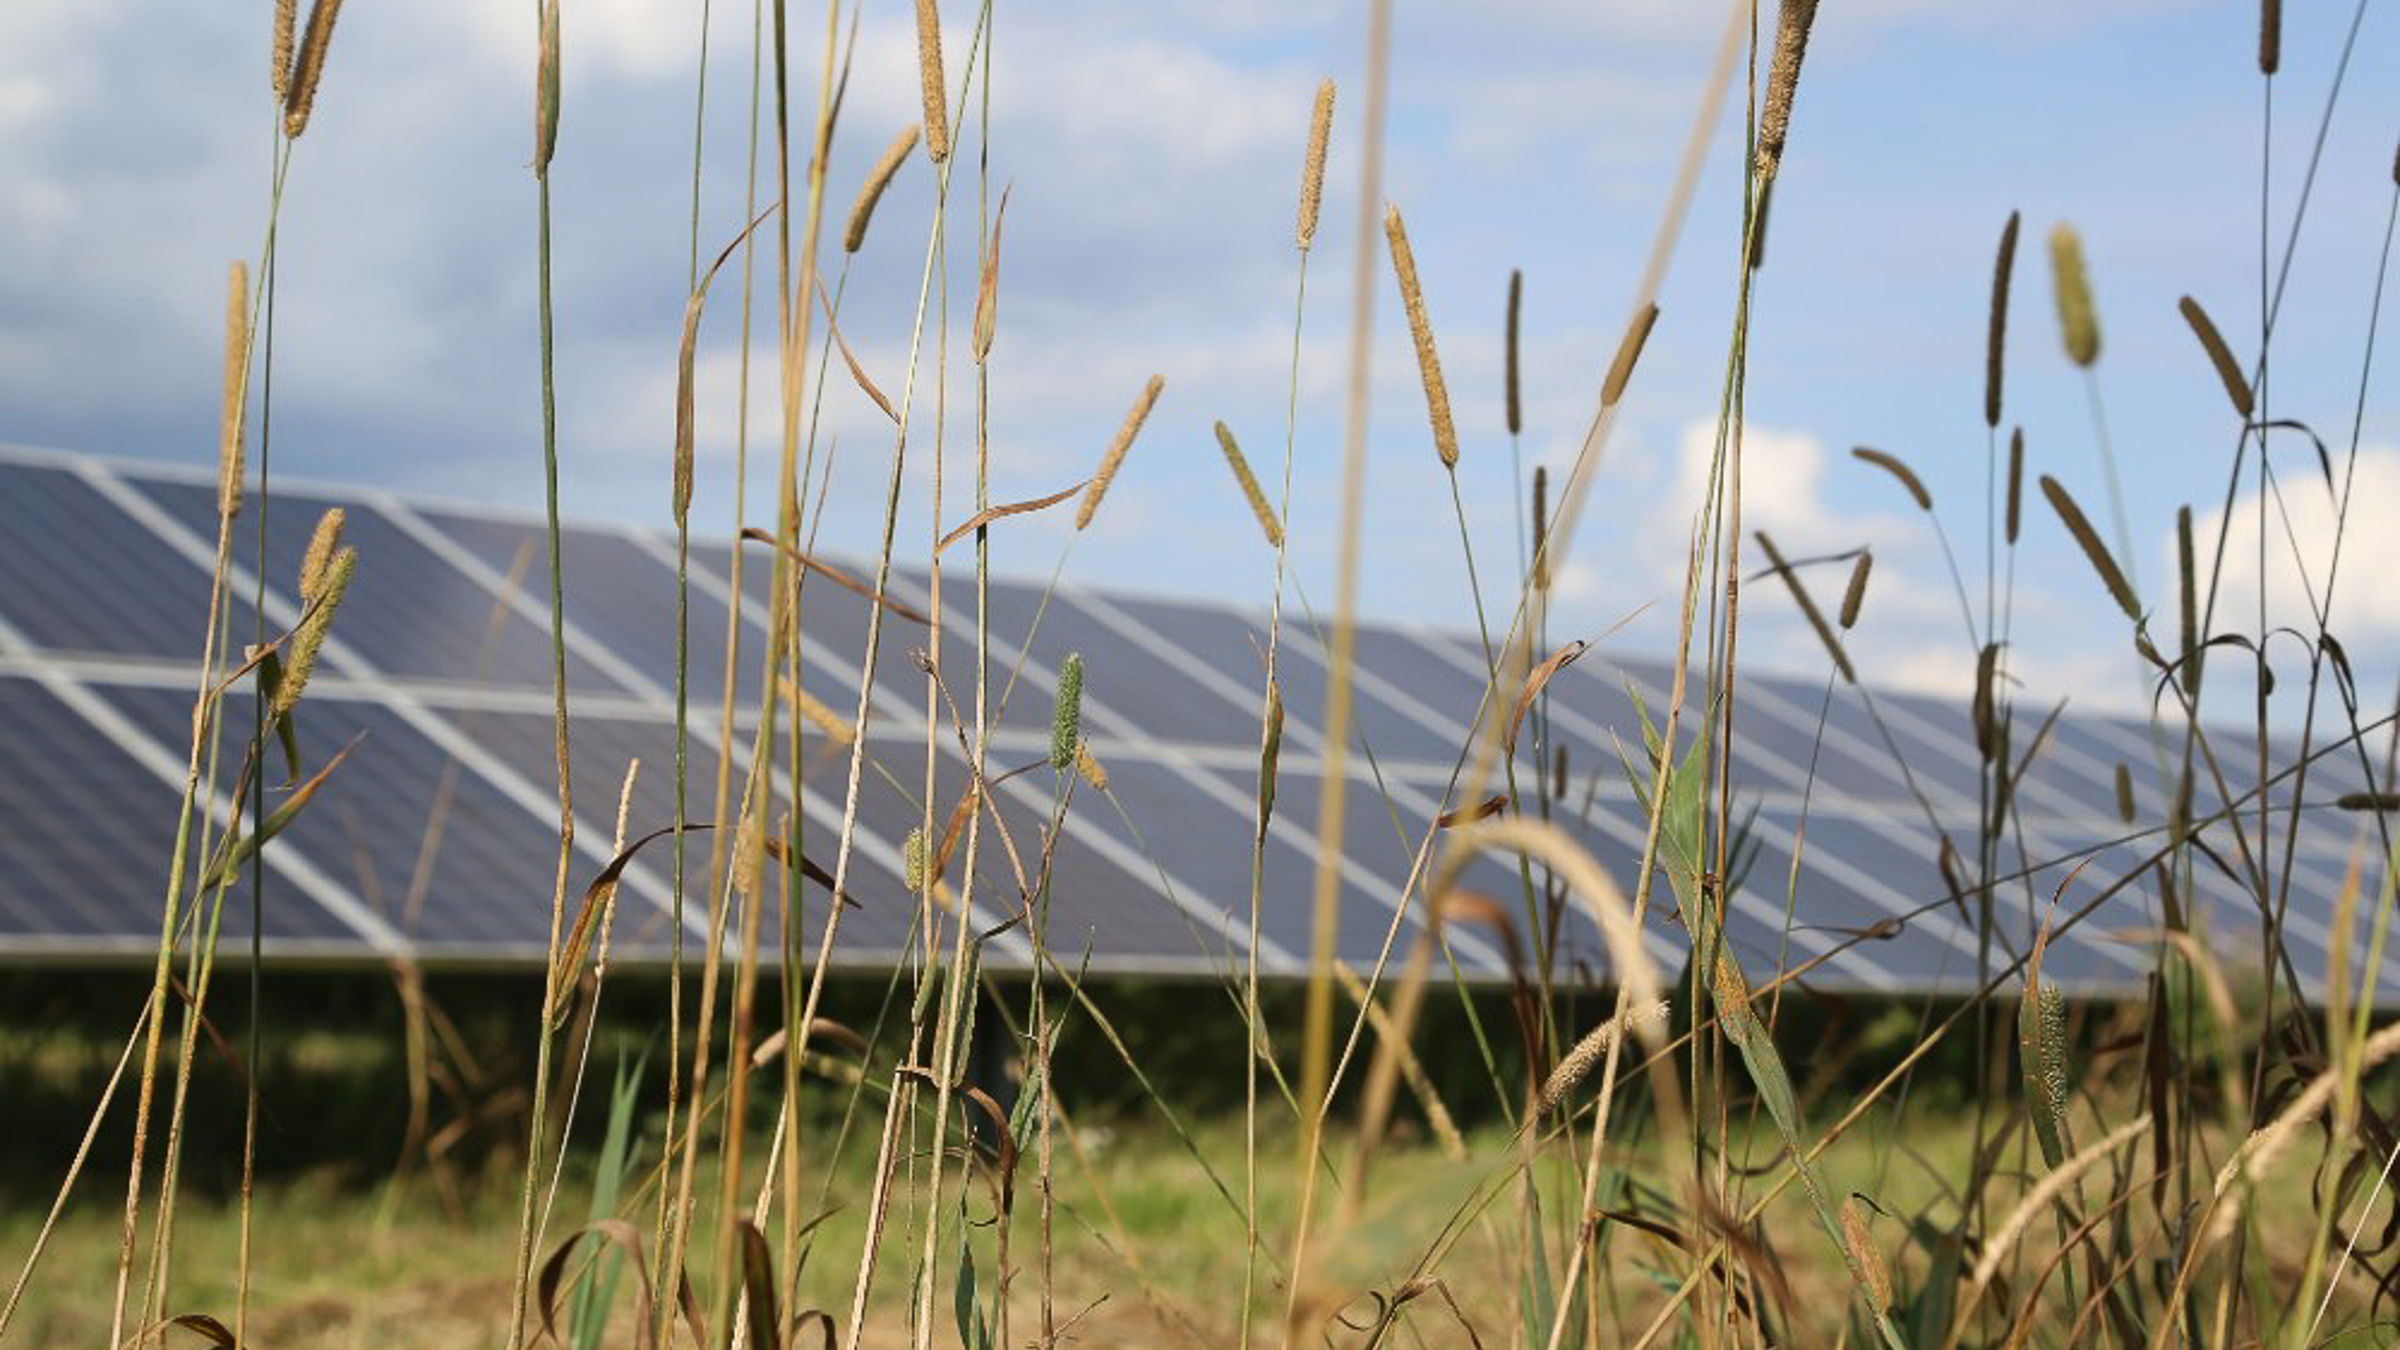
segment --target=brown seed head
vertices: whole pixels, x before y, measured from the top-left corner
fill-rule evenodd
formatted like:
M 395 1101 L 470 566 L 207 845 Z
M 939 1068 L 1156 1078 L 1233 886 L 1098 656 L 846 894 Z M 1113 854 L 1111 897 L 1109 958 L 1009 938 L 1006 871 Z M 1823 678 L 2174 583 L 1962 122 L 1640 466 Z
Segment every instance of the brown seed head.
M 1519 328 L 1522 282 L 1522 270 L 1512 269 L 1507 297 L 1505 335 L 1505 401 L 1507 430 L 1512 437 L 1520 434 L 1522 429 L 1519 372 Z
M 1872 568 L 1873 558 L 1871 551 L 1862 551 L 1855 562 L 1839 613 L 1839 625 L 1845 632 L 1854 628 L 1860 612 Z
M 238 260 L 231 263 L 226 321 L 224 384 L 221 420 L 219 503 L 220 515 L 229 519 L 238 513 L 242 502 L 244 479 L 244 431 L 248 342 L 248 293 L 246 264 Z
M 2278 72 L 2280 61 L 2280 43 L 2282 8 L 2280 0 L 2261 0 L 2258 63 L 2261 74 L 2271 76 Z
M 887 148 L 866 177 L 846 224 L 843 251 L 854 254 L 861 248 L 874 211 L 883 193 L 918 141 L 920 132 L 918 127 L 913 125 L 904 129 Z
M 1997 255 L 1988 319 L 1986 377 L 1984 411 L 1987 427 L 1996 429 L 2001 413 L 2007 311 L 2014 256 L 2020 227 L 2020 214 L 2013 210 L 2004 228 Z
M 2006 491 L 2005 522 L 2005 537 L 2008 544 L 2013 546 L 2019 538 L 2021 515 L 2021 494 L 2024 460 L 2024 439 L 2022 427 L 2012 428 Z
M 916 11 L 921 88 L 924 113 L 924 137 L 929 157 L 937 166 L 946 160 L 950 152 L 950 134 L 947 118 L 946 91 L 937 0 L 917 0 Z
M 1324 174 L 1335 96 L 1335 82 L 1328 76 L 1320 84 L 1315 96 L 1310 133 L 1305 151 L 1297 230 L 1298 247 L 1304 252 L 1310 248 L 1320 218 Z
M 1759 179 L 1770 183 L 1776 174 L 1785 143 L 1800 70 L 1817 5 L 1816 0 L 1782 0 L 1770 72 L 1769 84 L 1759 127 L 1756 152 L 1756 169 Z
M 1215 422 L 1215 433 L 1229 465 L 1254 513 L 1271 548 L 1282 548 L 1282 531 L 1274 509 L 1243 455 L 1233 434 L 1224 421 Z
M 276 0 L 273 22 L 271 90 L 278 103 L 284 102 L 288 94 L 294 58 L 297 0 Z
M 285 94 L 285 134 L 295 140 L 303 133 L 309 119 L 342 0 L 315 0 L 300 40 L 296 66 Z
M 1087 527 L 1137 435 L 1163 389 L 1163 375 L 1153 374 L 1138 398 L 1087 488 L 1076 517 L 1076 527 L 1079 531 Z
M 1634 316 L 1623 336 L 1604 383 L 1602 397 L 1603 407 L 1613 407 L 1620 399 L 1659 314 L 1659 305 L 1650 301 Z
M 346 519 L 344 508 L 334 507 L 323 513 L 305 552 L 298 578 L 300 600 L 304 608 L 314 604 L 324 588 L 332 559 L 340 545 L 340 538 Z
M 2179 308 L 2218 374 L 2236 411 L 2246 420 L 2253 410 L 2253 396 L 2249 383 L 2218 330 L 2204 310 L 2194 298 L 2186 294 L 2179 301 Z
M 1437 453 L 1445 468 L 1455 468 L 1459 455 L 1455 426 L 1411 247 L 1397 205 L 1388 205 L 1385 223 L 1387 238 L 1416 353 Z

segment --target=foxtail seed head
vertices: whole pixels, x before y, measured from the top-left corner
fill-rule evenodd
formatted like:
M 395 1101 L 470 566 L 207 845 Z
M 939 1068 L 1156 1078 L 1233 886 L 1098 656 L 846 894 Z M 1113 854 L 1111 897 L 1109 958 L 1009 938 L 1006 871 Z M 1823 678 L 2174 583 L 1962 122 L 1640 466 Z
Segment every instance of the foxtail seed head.
M 1076 765 L 1080 738 L 1081 700 L 1084 678 L 1084 663 L 1080 653 L 1071 653 L 1063 661 L 1058 672 L 1050 753 L 1050 761 L 1054 769 L 1063 772 Z
M 1335 98 L 1335 82 L 1328 76 L 1320 84 L 1315 96 L 1310 133 L 1305 151 L 1297 227 L 1298 248 L 1305 253 L 1311 246 L 1321 212 L 1324 173 Z

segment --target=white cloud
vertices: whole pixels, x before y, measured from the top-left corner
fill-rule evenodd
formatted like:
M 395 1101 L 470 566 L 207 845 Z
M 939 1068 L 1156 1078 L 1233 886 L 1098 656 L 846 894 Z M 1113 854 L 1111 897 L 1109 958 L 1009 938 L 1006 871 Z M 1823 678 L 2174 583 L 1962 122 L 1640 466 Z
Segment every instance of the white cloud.
M 2337 458 L 2333 491 L 2305 460 L 2287 460 L 2265 515 L 2266 568 L 2264 589 L 2269 627 L 2288 625 L 2312 635 L 2330 576 L 2334 585 L 2328 628 L 2355 652 L 2400 640 L 2400 587 L 2391 583 L 2400 573 L 2400 531 L 2389 527 L 2400 511 L 2400 448 L 2377 446 L 2360 449 L 2351 483 L 2347 528 L 2338 525 L 2342 465 Z M 2212 509 L 2194 522 L 2195 547 L 2203 579 L 2222 533 L 2225 564 L 2216 610 L 2219 631 L 2248 631 L 2256 626 L 2261 590 L 2259 558 L 2262 524 L 2259 494 L 2254 490 L 2236 499 L 2228 527 L 2223 509 Z M 2162 547 L 2166 577 L 2176 575 L 2176 544 L 2171 532 Z

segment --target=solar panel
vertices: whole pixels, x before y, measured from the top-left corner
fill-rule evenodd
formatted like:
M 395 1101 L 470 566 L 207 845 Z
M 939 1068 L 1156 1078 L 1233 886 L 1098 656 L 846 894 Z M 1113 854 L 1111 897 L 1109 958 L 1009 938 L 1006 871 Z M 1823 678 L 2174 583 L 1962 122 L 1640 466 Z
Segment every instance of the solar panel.
M 1761 980 L 1784 969 L 1821 988 L 1958 991 L 2025 952 L 2059 916 L 2099 903 L 2044 954 L 2050 976 L 2092 991 L 2136 988 L 2171 921 L 2207 934 L 2232 961 L 2256 961 L 2258 874 L 2290 879 L 2289 959 L 2312 986 L 2331 961 L 2333 900 L 2352 856 L 2382 857 L 2372 818 L 2328 805 L 2377 781 L 2340 745 L 2312 766 L 2299 827 L 2285 838 L 2295 779 L 2277 785 L 2263 833 L 2249 791 L 2256 746 L 2238 731 L 2210 738 L 2230 787 L 2205 774 L 2193 793 L 2200 844 L 2176 873 L 2158 869 L 2180 740 L 2160 748 L 2143 722 L 2068 711 L 2027 761 L 2044 708 L 2019 707 L 2013 813 L 1987 856 L 1942 860 L 1942 834 L 1972 853 L 1989 788 L 1965 709 L 1933 698 L 1753 673 L 1740 685 L 1734 804 L 1751 850 L 1725 907 L 1725 938 Z M 546 528 L 534 519 L 340 488 L 304 487 L 275 497 L 266 544 L 266 624 L 284 629 L 300 614 L 289 580 L 321 509 L 341 503 L 362 563 L 297 722 L 307 771 L 352 748 L 306 812 L 268 847 L 267 944 L 312 959 L 526 964 L 547 951 L 557 855 Z M 1250 956 L 1251 868 L 1266 611 L 997 577 L 990 583 L 992 730 L 972 877 L 962 845 L 942 878 L 945 932 L 962 899 L 995 967 L 1028 968 L 1037 911 L 1054 958 L 1104 971 L 1225 976 Z M 50 452 L 0 451 L 0 753 L 0 957 L 135 957 L 155 947 L 217 532 L 213 477 Z M 1553 969 L 1600 980 L 1611 965 L 1586 897 L 1569 897 L 1541 865 L 1490 853 L 1461 873 L 1466 900 L 1439 926 L 1425 912 L 1419 860 L 1437 855 L 1479 713 L 1486 716 L 1488 665 L 1480 636 L 1371 622 L 1358 628 L 1343 854 L 1335 860 L 1342 960 L 1361 967 L 1438 937 L 1468 979 L 1507 980 L 1551 948 Z M 626 765 L 642 765 L 624 812 L 631 837 L 674 821 L 674 536 L 655 529 L 572 525 L 562 530 L 577 895 L 610 859 Z M 943 703 L 926 757 L 927 573 L 896 565 L 875 670 L 835 962 L 872 967 L 917 956 L 923 920 L 905 879 L 907 836 L 930 823 L 934 852 L 968 791 L 975 589 L 969 568 L 944 573 Z M 1648 781 L 1635 698 L 1663 716 L 1672 672 L 1662 661 L 1597 648 L 1553 678 L 1500 790 L 1519 814 L 1555 820 L 1630 896 L 1648 825 L 1632 777 Z M 803 582 L 799 782 L 778 753 L 767 819 L 796 818 L 802 855 L 830 870 L 850 792 L 859 667 L 873 610 L 851 586 L 874 575 L 856 559 L 818 558 Z M 1286 715 L 1277 805 L 1264 846 L 1259 968 L 1287 978 L 1309 960 L 1329 656 L 1304 607 L 1284 611 L 1278 674 Z M 721 751 L 737 804 L 755 742 L 774 553 L 744 543 L 733 726 L 721 725 L 725 639 L 736 596 L 729 543 L 693 541 L 685 819 L 712 821 Z M 675 947 L 674 841 L 658 838 L 623 873 L 612 946 L 629 959 L 663 960 Z M 1082 732 L 1108 786 L 1046 764 L 1058 666 L 1071 651 L 1086 661 Z M 711 859 L 736 843 L 697 827 L 684 836 L 682 947 L 695 956 L 707 931 Z M 1643 938 L 1661 968 L 1680 969 L 1689 945 L 1665 886 L 1655 888 Z M 233 533 L 236 583 L 227 632 L 250 634 L 256 515 Z M 832 899 L 814 882 L 796 894 L 800 945 L 814 956 Z M 240 766 L 226 758 L 210 784 L 219 822 Z M 765 894 L 766 942 L 779 947 L 780 879 Z M 1989 865 L 1990 904 L 1953 886 Z M 1549 746 L 1569 747 L 1568 782 L 1550 782 Z M 2118 815 L 2118 765 L 2131 776 L 2133 821 Z M 247 935 L 245 903 L 228 908 L 227 932 Z

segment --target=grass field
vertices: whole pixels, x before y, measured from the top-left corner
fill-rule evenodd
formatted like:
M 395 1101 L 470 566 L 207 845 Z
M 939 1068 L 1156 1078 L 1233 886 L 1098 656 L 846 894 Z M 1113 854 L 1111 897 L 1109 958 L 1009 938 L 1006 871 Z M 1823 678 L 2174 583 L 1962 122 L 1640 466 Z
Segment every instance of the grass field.
M 1865 552 L 1790 559 L 1742 508 L 1753 324 L 1805 324 L 1753 288 L 1770 190 L 1807 133 L 1809 0 L 1730 11 L 1727 39 L 1571 466 L 1517 484 L 1533 504 L 1523 563 L 1475 559 L 1460 474 L 1466 463 L 1402 204 L 1385 200 L 1390 4 L 1371 4 L 1362 85 L 1289 108 L 1293 207 L 1289 422 L 1222 450 L 1261 526 L 1249 556 L 1270 607 L 1256 693 L 1247 947 L 1267 906 L 1311 919 L 1305 979 L 1263 981 L 1256 961 L 1148 994 L 1087 980 L 1048 922 L 1057 844 L 1071 812 L 1102 809 L 1107 771 L 1084 733 L 1080 656 L 1055 684 L 1047 755 L 1004 770 L 989 709 L 1010 674 L 975 612 L 915 614 L 892 596 L 892 568 L 988 576 L 992 535 L 1041 510 L 1082 530 L 1099 512 L 1160 395 L 1155 375 L 1078 491 L 994 501 L 989 416 L 1007 185 L 969 147 L 990 136 L 990 5 L 914 6 L 923 117 L 864 184 L 831 183 L 812 148 L 865 133 L 841 121 L 853 10 L 758 6 L 787 47 L 751 65 L 753 220 L 704 239 L 695 207 L 672 444 L 660 445 L 660 507 L 688 551 L 695 477 L 695 338 L 705 314 L 756 318 L 743 353 L 773 422 L 740 422 L 764 640 L 728 643 L 764 692 L 738 719 L 733 694 L 706 700 L 677 641 L 679 722 L 693 738 L 688 801 L 678 800 L 707 885 L 677 892 L 706 949 L 670 972 L 611 973 L 616 871 L 578 860 L 557 481 L 551 167 L 572 60 L 553 0 L 524 73 L 533 92 L 534 265 L 550 556 L 526 584 L 549 599 L 560 824 L 544 969 L 471 1002 L 406 957 L 356 978 L 370 1010 L 342 1030 L 215 923 L 254 900 L 260 855 L 338 763 L 282 765 L 327 637 L 376 618 L 343 607 L 370 559 L 329 511 L 291 585 L 289 631 L 237 631 L 236 545 L 278 481 L 263 468 L 276 229 L 318 94 L 339 0 L 274 8 L 275 189 L 260 205 L 265 244 L 229 271 L 216 555 L 209 611 L 190 616 L 200 675 L 158 951 L 135 969 L 70 985 L 74 1036 L 35 1011 L 0 1035 L 8 1158 L 0 1343 L 524 1347 L 557 1307 L 560 1343 L 1007 1349 L 1068 1344 L 2310 1349 L 2392 1343 L 2400 1314 L 2398 1023 L 2376 1023 L 2394 905 L 2391 671 L 2356 671 L 2331 629 L 2330 567 L 2308 623 L 2221 608 L 2222 543 L 2182 514 L 2178 569 L 2137 591 L 2108 432 L 2102 317 L 2074 228 L 1999 223 L 1980 422 L 1962 410 L 1960 436 L 1981 448 L 1986 497 L 1954 541 L 1904 456 L 1867 452 L 1941 540 L 1973 670 L 1973 821 L 1936 823 L 1949 896 L 1928 903 L 1978 939 L 1954 989 L 1875 1003 L 1848 1025 L 1724 934 L 1738 899 L 1783 909 L 1783 879 L 1751 876 L 1736 720 L 1748 685 L 1745 613 L 1792 602 L 1824 646 L 1826 696 L 1855 697 L 1871 718 L 1877 670 L 1855 665 L 1847 638 L 1888 578 Z M 1404 820 L 1418 923 L 1387 969 L 1355 972 L 1335 960 L 1349 806 L 1383 790 L 1354 723 L 1373 295 L 1406 317 L 1431 453 L 1413 467 L 1446 476 L 1489 666 L 1481 711 L 1439 812 Z M 2019 699 L 2017 562 L 2046 540 L 2123 616 L 2106 640 L 2155 690 L 2151 763 L 2120 768 L 2120 821 L 2135 829 L 2133 774 L 2155 791 L 2151 862 L 2088 875 L 2025 947 L 2011 945 L 2026 810 L 2017 794 L 2049 746 L 2050 709 Z M 1565 782 L 1546 683 L 1583 649 L 1550 626 L 1551 579 L 1578 533 L 1690 512 L 1675 604 L 1674 687 L 1622 746 L 1576 745 L 1638 796 L 1638 865 L 1614 876 L 1588 848 L 1592 796 Z M 1604 503 L 1590 491 L 1620 408 L 1640 387 L 1665 264 L 1695 210 L 1719 212 L 1725 341 L 1705 490 L 1692 502 Z M 2269 433 L 2310 432 L 2330 491 L 2360 448 L 2348 409 L 2268 411 L 2271 339 L 2225 329 L 2188 296 L 2194 399 L 2222 408 L 2225 450 L 2182 484 L 2203 506 L 2257 482 L 2257 535 L 2297 546 L 2263 465 Z M 922 785 L 921 825 L 897 846 L 913 900 L 908 958 L 885 983 L 845 984 L 833 960 L 841 915 L 803 944 L 794 906 L 845 891 L 870 771 Z M 1319 231 L 1355 230 L 1341 489 L 1327 519 L 1294 518 L 1291 482 Z M 1326 652 L 1307 894 L 1265 894 L 1287 718 L 1280 672 L 1301 633 Z M 2021 331 L 2080 373 L 2092 429 L 2043 430 L 2100 463 L 2108 500 L 2080 503 L 2003 415 L 2011 301 Z M 880 548 L 857 577 L 811 557 L 834 449 L 817 421 L 827 383 L 856 385 L 890 419 L 840 470 L 880 490 Z M 926 259 L 913 308 L 872 319 L 909 337 L 905 370 L 879 384 L 834 331 L 849 260 L 869 236 L 897 234 Z M 2043 973 L 2057 934 L 2118 895 L 2158 923 L 2128 940 L 2148 964 L 2122 998 L 2080 1004 Z M 845 708 L 800 695 L 809 599 L 846 582 L 874 603 Z M 2355 831 L 2357 865 L 2332 915 L 2296 915 L 2286 850 L 2309 810 Z M 896 651 L 928 652 L 908 752 L 873 763 L 859 733 Z M 2267 957 L 2231 970 L 2184 899 L 2221 876 Z M 2331 746 L 2372 788 L 2333 804 L 2270 799 L 2270 781 Z M 1507 935 L 1510 979 L 1471 988 L 1438 949 L 1466 923 Z M 1721 114 L 1745 151 L 1739 201 L 1699 202 L 1698 155 Z M 890 168 L 922 158 L 937 187 L 921 220 L 876 216 Z M 788 784 L 821 782 L 852 814 L 803 840 Z M 974 905 L 1003 916 L 1033 971 L 993 973 Z M 1608 953 L 1604 981 L 1576 969 L 1544 935 L 1586 922 Z M 2203 682 L 2252 716 L 2253 755 L 2202 719 Z M 2356 401 L 2373 394 L 2383 272 L 2357 278 L 2371 299 Z M 995 780 L 1019 772 L 1048 791 L 1048 812 L 1014 818 Z M 1471 896 L 1458 884 L 1479 857 L 1500 859 L 1520 894 Z M 1295 580 L 1293 533 L 1329 560 L 1333 584 L 1310 597 Z M 950 249 L 974 256 L 980 282 L 965 295 L 931 284 Z M 1328 155 L 1359 155 L 1355 202 L 1325 199 Z M 977 1076 L 974 1049 L 996 1022 L 1014 1077 Z M 903 540 L 904 494 L 928 482 L 931 537 Z M 2301 969 L 2287 924 L 2320 927 L 2333 958 Z M 2282 15 L 2264 6 L 2257 78 L 2273 78 Z M 217 765 L 252 766 L 243 807 L 227 812 Z M 2269 689 L 2306 690 L 2299 724 L 2269 715 Z M 1509 437 L 1518 435 L 1514 320 L 1507 336 Z M 86 1121 L 99 1142 L 89 1167 L 69 1163 Z

